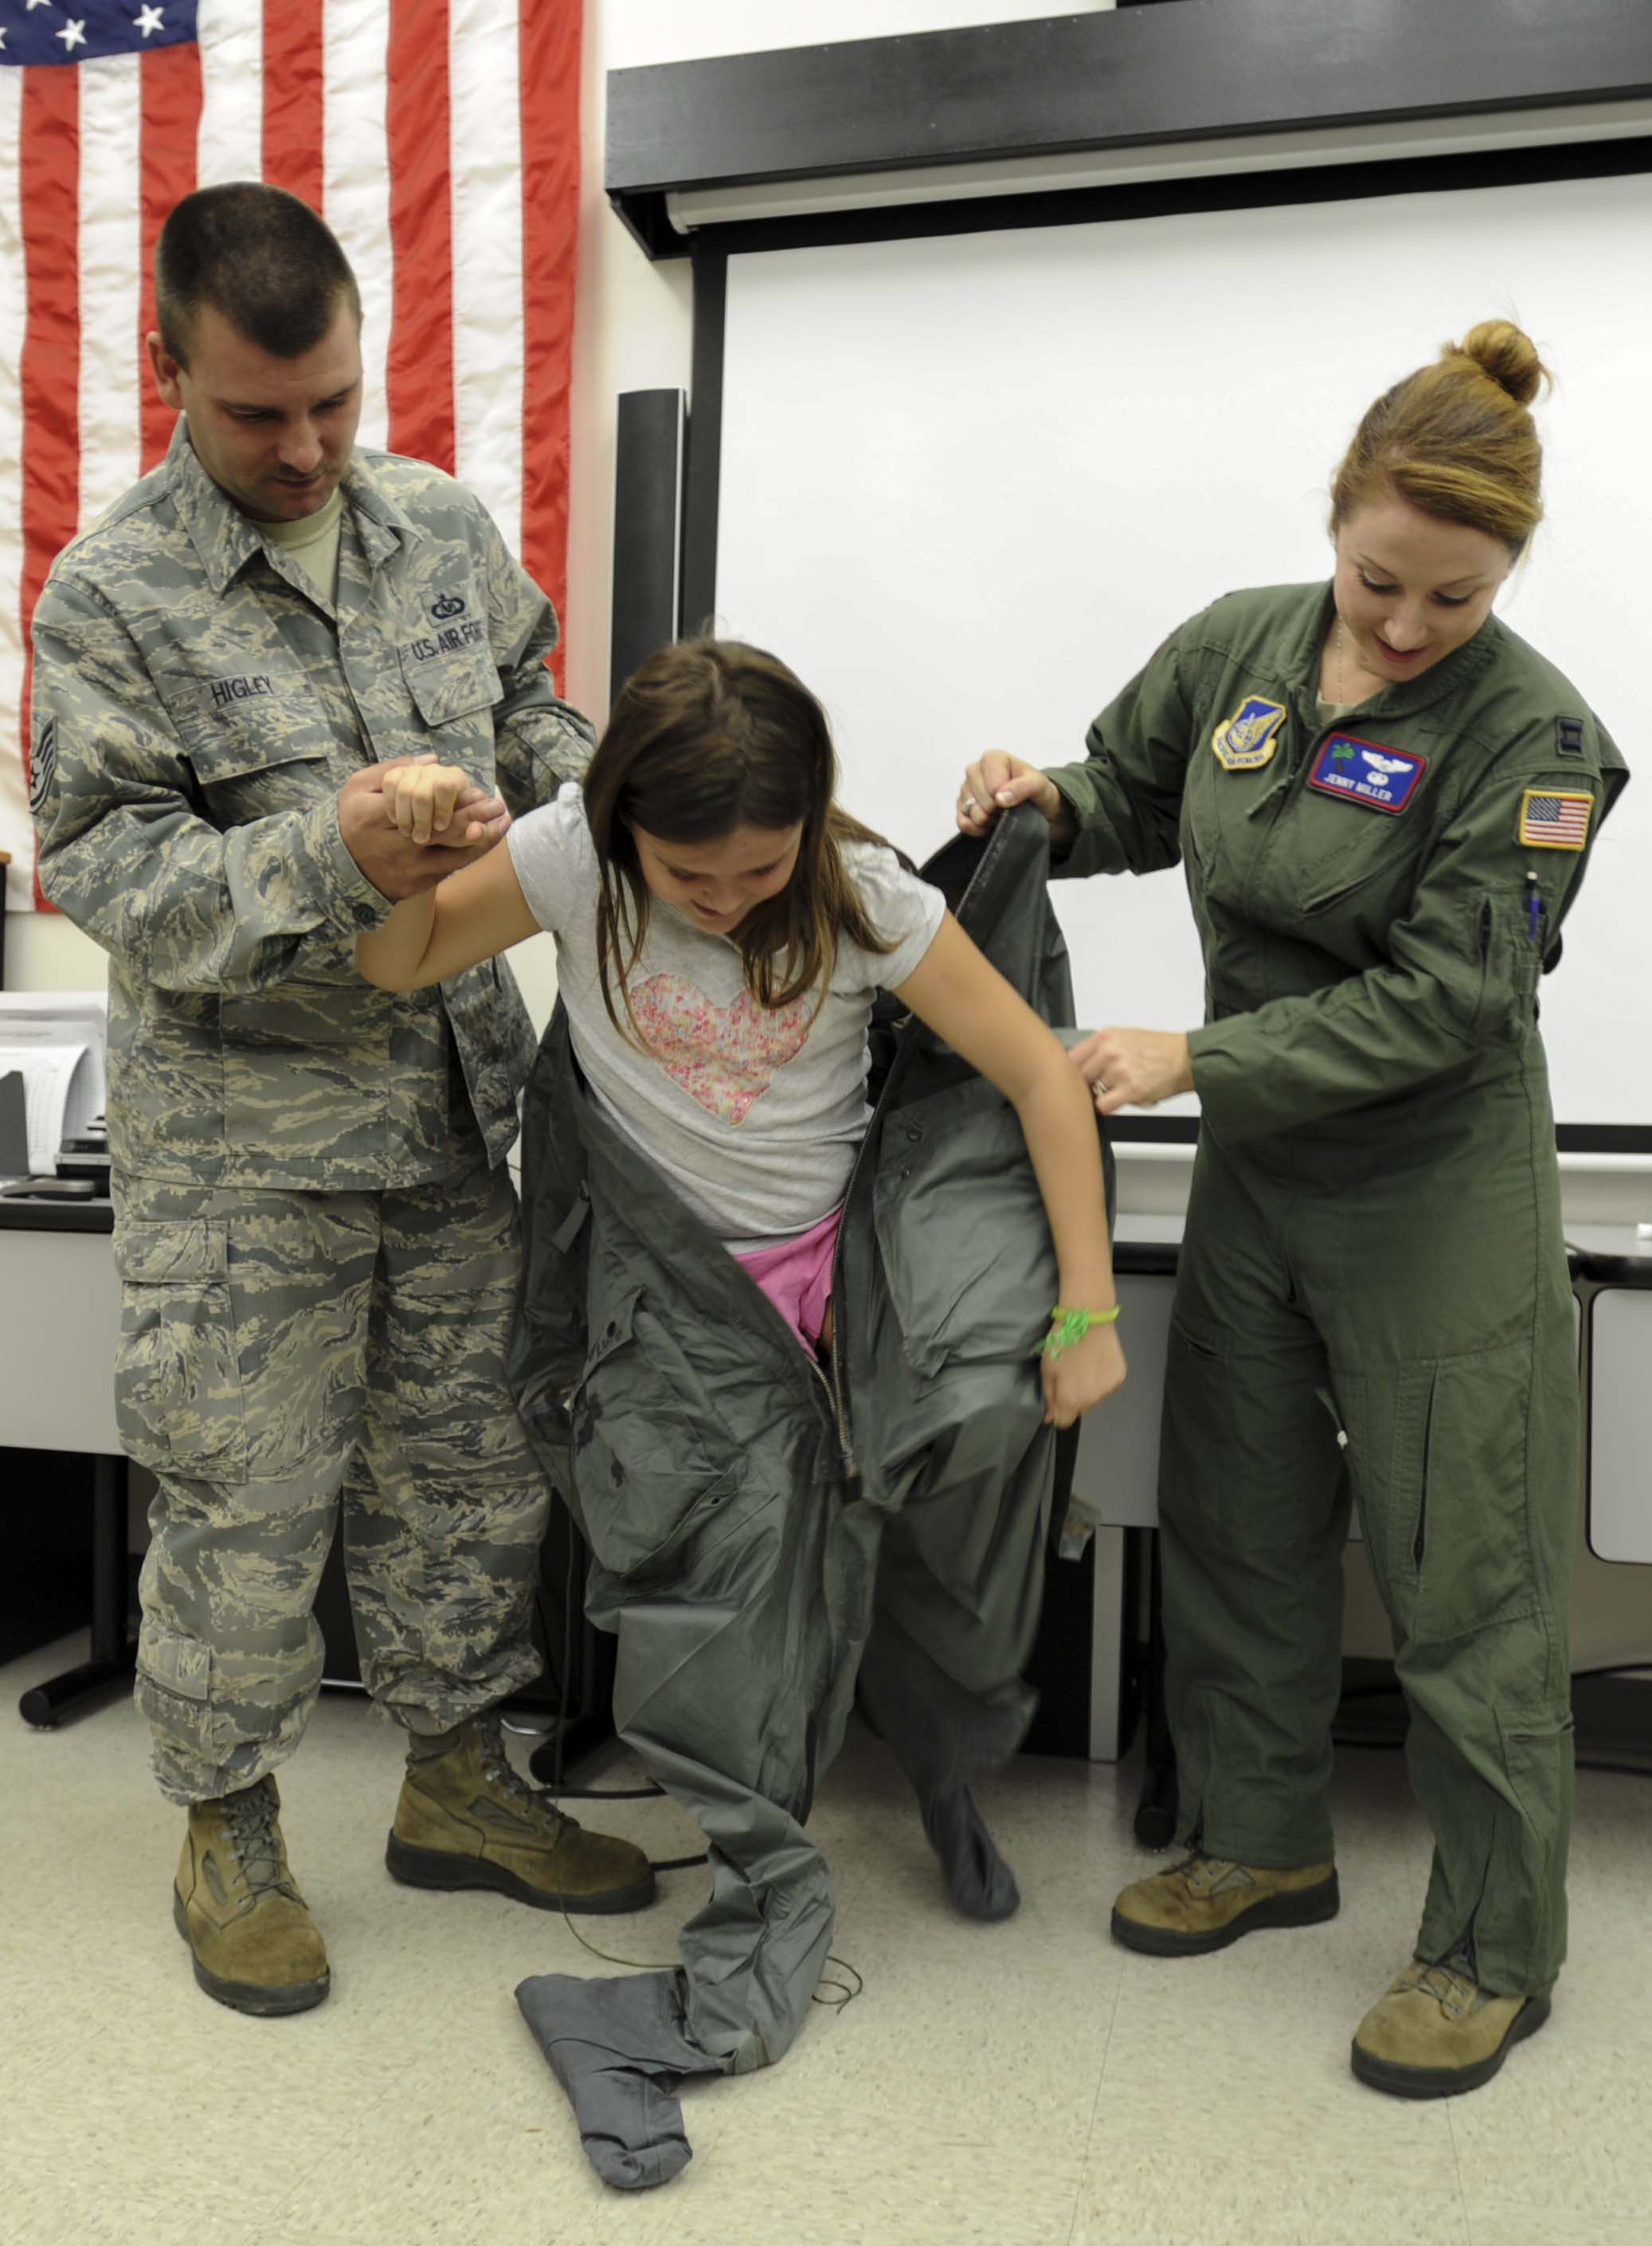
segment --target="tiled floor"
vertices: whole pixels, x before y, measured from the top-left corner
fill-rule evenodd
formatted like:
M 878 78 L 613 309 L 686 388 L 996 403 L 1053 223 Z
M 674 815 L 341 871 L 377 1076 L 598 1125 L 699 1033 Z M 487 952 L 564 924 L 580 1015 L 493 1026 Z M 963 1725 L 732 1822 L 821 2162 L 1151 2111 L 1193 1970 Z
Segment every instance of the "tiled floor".
M 483 1895 L 432 1896 L 394 1886 L 381 1857 L 400 1766 L 397 1740 L 357 1698 L 328 1697 L 282 1783 L 289 1845 L 333 1956 L 334 1992 L 316 2012 L 258 2024 L 198 1994 L 167 1908 L 180 1822 L 152 1790 L 139 1724 L 125 1702 L 47 1735 L 16 1718 L 17 1694 L 79 1654 L 71 1641 L 0 1671 L 0 2246 L 1648 2246 L 1652 2213 L 1652 1785 L 1629 1778 L 1581 1777 L 1573 1893 L 1574 1952 L 1550 2026 L 1478 2096 L 1415 2107 L 1361 2089 L 1346 2066 L 1351 2028 L 1408 1951 L 1428 1850 L 1395 1755 L 1343 1753 L 1338 1807 L 1344 1911 L 1329 1928 L 1257 1936 L 1214 1958 L 1179 1965 L 1125 1955 L 1105 1933 L 1112 1892 L 1147 1864 L 1130 1839 L 1135 1773 L 1026 1759 L 991 1788 L 987 1805 L 1027 1899 L 1010 1925 L 980 1930 L 947 1914 L 909 1805 L 880 1748 L 857 1736 L 818 1810 L 843 1906 L 835 1949 L 865 1977 L 865 1993 L 840 2014 L 820 2010 L 785 2064 L 760 2076 L 691 2086 L 684 2101 L 697 2158 L 678 2182 L 636 2198 L 606 2191 L 583 2161 L 564 2100 L 515 2011 L 512 1989 L 529 1971 L 597 1970 L 562 1921 Z M 671 1874 L 650 1913 L 585 1929 L 627 1961 L 666 1962 L 702 1875 Z M 602 1821 L 666 1855 L 688 1853 L 693 1829 L 668 1803 L 615 1804 Z

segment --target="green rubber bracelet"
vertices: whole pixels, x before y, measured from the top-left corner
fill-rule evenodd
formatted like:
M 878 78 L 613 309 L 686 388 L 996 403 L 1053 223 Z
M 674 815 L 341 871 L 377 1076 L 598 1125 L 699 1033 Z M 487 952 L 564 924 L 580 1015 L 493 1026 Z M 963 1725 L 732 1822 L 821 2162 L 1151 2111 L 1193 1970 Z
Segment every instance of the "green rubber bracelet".
M 1083 1340 L 1092 1326 L 1110 1324 L 1118 1321 L 1121 1306 L 1116 1303 L 1111 1309 L 1104 1311 L 1056 1305 L 1051 1311 L 1052 1327 L 1037 1352 L 1054 1359 L 1067 1348 Z

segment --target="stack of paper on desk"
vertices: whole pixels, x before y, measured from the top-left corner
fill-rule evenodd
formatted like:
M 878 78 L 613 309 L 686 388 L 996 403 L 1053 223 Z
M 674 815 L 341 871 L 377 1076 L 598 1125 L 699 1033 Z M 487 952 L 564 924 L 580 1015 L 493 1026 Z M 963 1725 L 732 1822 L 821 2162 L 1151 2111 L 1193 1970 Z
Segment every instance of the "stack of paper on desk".
M 0 1078 L 15 1070 L 23 1075 L 25 1088 L 28 1169 L 31 1175 L 51 1175 L 65 1137 L 78 1134 L 102 1109 L 94 1092 L 86 1045 L 0 1045 Z
M 26 1100 L 28 1171 L 32 1174 L 51 1174 L 64 1139 L 83 1133 L 87 1124 L 105 1113 L 106 997 L 103 992 L 0 992 L 0 1078 L 15 1070 L 24 1079 Z

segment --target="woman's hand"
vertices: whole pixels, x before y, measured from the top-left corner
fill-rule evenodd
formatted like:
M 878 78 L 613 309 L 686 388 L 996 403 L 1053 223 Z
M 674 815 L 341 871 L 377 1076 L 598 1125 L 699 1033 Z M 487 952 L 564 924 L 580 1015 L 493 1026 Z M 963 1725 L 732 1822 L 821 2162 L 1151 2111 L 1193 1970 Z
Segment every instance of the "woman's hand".
M 1054 840 L 1070 840 L 1074 830 L 1069 805 L 1040 769 L 1004 752 L 989 751 L 967 770 L 955 807 L 957 825 L 961 832 L 979 836 L 985 834 L 1000 812 L 1024 801 L 1034 802 L 1050 825 Z
M 1127 1106 L 1149 1106 L 1195 1088 L 1191 1052 L 1187 1035 L 1126 1028 L 1101 1029 L 1071 1051 L 1071 1058 L 1091 1087 L 1097 1112 L 1107 1117 Z
M 1044 1356 L 1041 1368 L 1046 1424 L 1064 1428 L 1124 1385 L 1127 1370 L 1115 1322 L 1103 1325 L 1092 1325 L 1082 1340 L 1066 1346 L 1056 1357 Z
M 423 846 L 437 841 L 448 847 L 468 847 L 500 839 L 511 822 L 505 806 L 473 783 L 461 769 L 440 765 L 432 755 L 388 766 L 383 771 L 383 791 L 387 820 L 406 838 Z

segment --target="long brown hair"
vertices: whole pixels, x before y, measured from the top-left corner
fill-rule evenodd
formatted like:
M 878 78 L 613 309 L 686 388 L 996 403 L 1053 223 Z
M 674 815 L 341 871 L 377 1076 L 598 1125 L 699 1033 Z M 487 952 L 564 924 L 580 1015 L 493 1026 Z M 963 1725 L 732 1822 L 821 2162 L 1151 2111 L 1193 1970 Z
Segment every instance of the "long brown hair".
M 878 955 L 895 948 L 870 922 L 844 864 L 842 845 L 883 841 L 836 806 L 837 763 L 825 713 L 813 696 L 778 657 L 743 643 L 704 637 L 671 643 L 646 660 L 625 684 L 585 778 L 585 810 L 601 872 L 596 932 L 599 975 L 606 1010 L 620 1034 L 647 1048 L 631 1011 L 627 983 L 646 939 L 651 901 L 631 830 L 634 825 L 661 841 L 687 847 L 717 841 L 744 824 L 772 832 L 802 827 L 797 861 L 785 888 L 754 907 L 736 932 L 746 984 L 761 1007 L 777 1010 L 812 992 L 823 1000 L 842 941 Z M 615 983 L 626 1020 L 615 1007 Z
M 1511 321 L 1495 319 L 1477 324 L 1460 343 L 1443 345 L 1438 359 L 1396 384 L 1369 408 L 1332 482 L 1331 533 L 1363 505 L 1391 491 L 1424 514 L 1470 527 L 1504 541 L 1517 559 L 1542 517 L 1540 444 L 1528 408 L 1548 374 L 1532 340 Z

